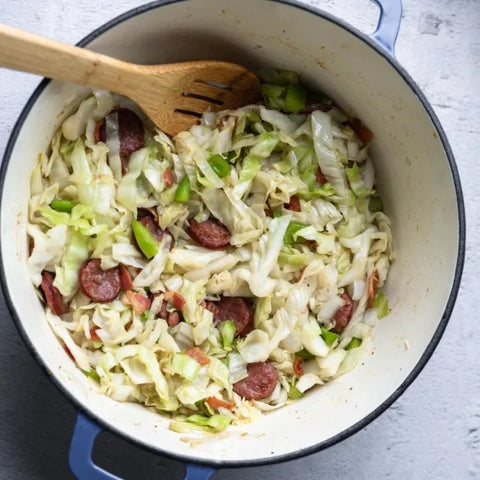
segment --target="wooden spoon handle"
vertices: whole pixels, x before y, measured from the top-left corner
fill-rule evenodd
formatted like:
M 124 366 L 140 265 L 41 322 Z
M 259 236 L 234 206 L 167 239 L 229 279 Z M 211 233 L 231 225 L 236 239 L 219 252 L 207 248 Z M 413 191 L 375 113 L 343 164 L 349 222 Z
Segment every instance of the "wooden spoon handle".
M 99 88 L 106 88 L 120 93 L 124 91 L 122 79 L 128 75 L 130 64 L 101 54 L 77 47 L 64 44 L 8 26 L 0 23 L 0 66 L 41 75 L 46 77 L 89 86 Z

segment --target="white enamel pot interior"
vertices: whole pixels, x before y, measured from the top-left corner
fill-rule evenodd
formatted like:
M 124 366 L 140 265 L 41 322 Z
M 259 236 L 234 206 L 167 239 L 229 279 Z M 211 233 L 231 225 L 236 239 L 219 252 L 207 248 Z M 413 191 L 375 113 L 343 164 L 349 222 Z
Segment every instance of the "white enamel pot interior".
M 296 70 L 313 87 L 323 90 L 347 111 L 360 117 L 375 134 L 371 149 L 377 173 L 378 188 L 383 196 L 387 214 L 392 218 L 396 256 L 386 287 L 392 314 L 382 320 L 374 333 L 371 351 L 354 371 L 315 391 L 293 404 L 266 415 L 255 423 L 229 428 L 227 432 L 192 443 L 184 440 L 196 435 L 174 433 L 168 429 L 168 419 L 138 405 L 117 402 L 96 393 L 89 381 L 71 362 L 44 320 L 43 308 L 31 285 L 25 263 L 28 253 L 26 228 L 29 176 L 38 152 L 46 150 L 52 134 L 85 91 L 81 88 L 56 82 L 43 82 L 32 97 L 15 128 L 2 165 L 1 238 L 2 282 L 12 315 L 29 347 L 63 392 L 77 407 L 104 427 L 155 451 L 186 460 L 218 466 L 260 464 L 297 457 L 326 447 L 346 437 L 368 423 L 388 407 L 415 378 L 431 355 L 445 328 L 459 287 L 464 247 L 464 217 L 460 185 L 453 158 L 442 130 L 424 97 L 401 67 L 366 36 L 324 13 L 292 3 L 263 0 L 190 0 L 151 4 L 118 18 L 89 36 L 83 43 L 94 50 L 137 63 L 153 63 L 212 58 L 235 61 L 250 67 L 269 66 Z

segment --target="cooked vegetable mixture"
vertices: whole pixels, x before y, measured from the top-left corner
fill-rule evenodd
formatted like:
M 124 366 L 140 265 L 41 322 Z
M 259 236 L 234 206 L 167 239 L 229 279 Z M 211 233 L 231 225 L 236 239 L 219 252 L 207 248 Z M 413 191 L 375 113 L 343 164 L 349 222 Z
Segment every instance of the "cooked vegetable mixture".
M 219 113 L 205 112 L 200 124 L 171 138 L 156 129 L 130 101 L 105 91 L 94 91 L 54 134 L 49 155 L 41 153 L 32 174 L 28 231 L 32 246 L 28 266 L 32 281 L 46 303 L 46 318 L 67 352 L 98 390 L 116 400 L 139 402 L 171 416 L 171 428 L 178 431 L 193 430 L 220 431 L 229 425 L 254 420 L 261 412 L 278 408 L 355 367 L 365 350 L 373 326 L 390 311 L 382 290 L 392 257 L 390 224 L 375 189 L 374 168 L 367 149 L 373 135 L 361 121 L 349 118 L 326 98 L 306 91 L 293 71 L 262 71 L 264 103 Z

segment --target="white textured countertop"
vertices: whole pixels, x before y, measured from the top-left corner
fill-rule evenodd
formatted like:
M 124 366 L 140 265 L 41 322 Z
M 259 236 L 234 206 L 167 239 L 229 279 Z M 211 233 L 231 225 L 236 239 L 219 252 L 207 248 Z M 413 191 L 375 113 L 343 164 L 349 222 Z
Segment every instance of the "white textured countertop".
M 404 13 L 396 50 L 398 59 L 425 93 L 442 123 L 455 155 L 463 185 L 467 218 L 467 251 L 463 280 L 454 311 L 442 340 L 430 361 L 415 381 L 395 404 L 366 428 L 348 439 L 326 450 L 292 462 L 271 466 L 217 471 L 213 478 L 229 480 L 248 478 L 261 480 L 314 479 L 422 479 L 451 480 L 480 479 L 480 322 L 477 317 L 480 307 L 480 277 L 476 271 L 480 262 L 480 98 L 479 90 L 480 66 L 480 0 L 404 0 Z M 35 363 L 18 335 L 0 294 L 1 323 L 0 348 L 0 480 L 74 479 L 67 465 L 68 446 L 75 418 L 75 410 L 50 382 Z M 106 21 L 142 3 L 134 0 L 0 0 L 0 21 L 69 43 L 75 43 Z M 182 478 L 182 464 L 140 450 L 105 433 L 98 441 L 94 457 L 100 465 L 114 469 L 114 473 L 127 479 L 146 480 L 157 478 L 172 480 Z M 34 76 L 0 69 L 0 158 L 16 119 L 40 79 Z M 367 0 L 309 0 L 308 2 L 340 17 L 366 32 L 372 32 L 376 21 L 377 8 Z

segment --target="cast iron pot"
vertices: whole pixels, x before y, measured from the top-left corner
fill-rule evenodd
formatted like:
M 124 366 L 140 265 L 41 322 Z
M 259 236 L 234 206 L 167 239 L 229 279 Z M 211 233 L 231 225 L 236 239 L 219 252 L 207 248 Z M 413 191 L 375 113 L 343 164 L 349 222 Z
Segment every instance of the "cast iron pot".
M 251 68 L 267 66 L 297 70 L 312 87 L 323 90 L 348 112 L 361 118 L 375 134 L 371 149 L 377 173 L 377 185 L 384 200 L 386 213 L 392 218 L 396 257 L 385 288 L 392 311 L 374 331 L 373 350 L 354 371 L 315 391 L 295 403 L 264 416 L 255 423 L 229 428 L 225 433 L 192 443 L 183 440 L 197 435 L 178 434 L 168 429 L 168 419 L 139 405 L 117 402 L 96 393 L 88 379 L 75 367 L 44 320 L 43 306 L 33 290 L 26 267 L 28 248 L 26 230 L 29 175 L 39 151 L 45 151 L 54 131 L 87 91 L 82 87 L 44 80 L 35 91 L 18 120 L 7 147 L 1 169 L 1 280 L 10 311 L 27 345 L 56 384 L 80 411 L 70 451 L 70 466 L 79 479 L 102 480 L 117 478 L 91 463 L 91 449 L 100 425 L 139 445 L 187 462 L 187 478 L 208 479 L 216 467 L 257 465 L 292 459 L 326 448 L 366 426 L 396 400 L 425 366 L 446 327 L 459 286 L 464 256 L 465 223 L 461 187 L 453 156 L 440 124 L 421 91 L 392 56 L 401 16 L 400 0 L 376 0 L 382 11 L 377 31 L 369 37 L 328 14 L 295 1 L 249 0 L 185 0 L 154 2 L 131 11 L 107 23 L 79 43 L 84 46 L 115 57 L 139 63 L 156 63 L 209 58 L 235 61 Z

